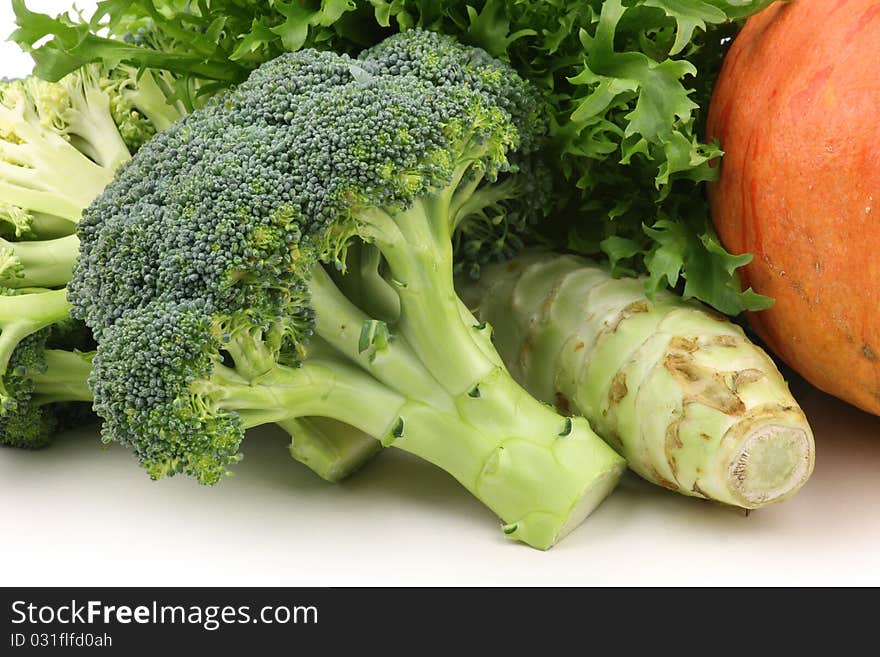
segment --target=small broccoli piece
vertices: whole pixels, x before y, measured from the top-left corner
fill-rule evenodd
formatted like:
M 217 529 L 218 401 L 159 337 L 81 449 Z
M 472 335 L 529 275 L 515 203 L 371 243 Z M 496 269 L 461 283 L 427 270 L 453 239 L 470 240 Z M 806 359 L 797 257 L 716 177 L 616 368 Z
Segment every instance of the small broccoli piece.
M 129 159 L 129 153 L 114 123 L 110 110 L 110 96 L 103 91 L 95 68 L 87 67 L 67 76 L 57 83 L 49 83 L 33 77 L 0 84 L 0 201 L 17 207 L 28 213 L 44 213 L 75 223 L 79 220 L 81 212 L 104 188 L 119 165 Z
M 0 445 L 35 449 L 47 446 L 57 432 L 69 426 L 72 419 L 82 420 L 90 405 L 91 395 L 87 382 L 91 367 L 91 354 L 47 348 L 53 328 L 47 327 L 25 337 L 18 343 L 9 358 L 5 374 L 2 379 L 3 393 L 3 404 L 0 410 Z
M 92 329 L 99 342 L 91 382 L 97 412 L 104 418 L 105 439 L 129 444 L 153 478 L 184 472 L 214 484 L 238 460 L 245 429 L 272 422 L 317 441 L 324 432 L 304 430 L 314 417 L 326 418 L 423 457 L 450 473 L 505 520 L 507 535 L 545 549 L 578 524 L 612 489 L 623 470 L 623 461 L 579 419 L 565 418 L 527 394 L 509 375 L 491 343 L 489 326 L 478 324 L 455 294 L 452 277 L 458 261 L 477 265 L 518 245 L 513 236 L 545 215 L 550 201 L 538 152 L 546 140 L 547 124 L 539 95 L 507 65 L 450 38 L 416 30 L 392 37 L 356 59 L 310 49 L 282 56 L 257 68 L 247 81 L 151 138 L 84 214 L 78 232 L 83 247 L 69 287 L 74 313 Z M 473 235 L 501 246 L 475 249 Z
M 12 289 L 0 288 L 0 409 L 8 409 L 16 404 L 16 396 L 14 390 L 7 389 L 7 377 L 15 375 L 16 363 L 21 363 L 22 353 L 18 350 L 21 343 L 36 333 L 45 333 L 44 342 L 48 336 L 46 329 L 59 322 L 66 322 L 70 316 L 70 305 L 66 298 L 66 290 L 47 291 L 36 289 Z
M 58 287 L 67 284 L 78 252 L 78 241 L 73 233 L 82 211 L 104 188 L 120 165 L 131 157 L 113 120 L 110 95 L 102 89 L 97 67 L 89 66 L 67 76 L 57 83 L 49 83 L 34 77 L 0 83 L 0 218 L 5 229 L 0 240 L 0 284 L 7 287 Z
M 0 289 L 0 444 L 15 447 L 38 448 L 47 446 L 57 432 L 83 423 L 90 417 L 92 395 L 88 382 L 95 343 L 88 328 L 80 321 L 71 317 L 65 289 L 50 291 L 35 289 Z
M 305 464 L 327 481 L 336 482 L 343 480 L 358 470 L 381 450 L 381 444 L 368 434 L 350 425 L 332 419 L 320 417 L 301 417 L 278 422 L 278 425 L 290 435 L 291 439 L 289 450 L 292 457 Z

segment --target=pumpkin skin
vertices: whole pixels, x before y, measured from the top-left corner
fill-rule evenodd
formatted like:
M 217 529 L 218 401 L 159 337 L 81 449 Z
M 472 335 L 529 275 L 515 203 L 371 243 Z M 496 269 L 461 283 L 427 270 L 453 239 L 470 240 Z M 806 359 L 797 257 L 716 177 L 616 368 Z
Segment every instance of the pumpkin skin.
M 720 179 L 708 187 L 713 222 L 725 248 L 734 253 L 752 253 L 755 259 L 743 269 L 743 284 L 777 300 L 771 309 L 747 315 L 751 326 L 780 358 L 819 388 L 880 416 L 880 0 L 797 0 L 789 4 L 778 2 L 749 20 L 729 50 L 713 93 L 707 124 L 707 138 L 718 139 L 725 154 L 720 163 Z

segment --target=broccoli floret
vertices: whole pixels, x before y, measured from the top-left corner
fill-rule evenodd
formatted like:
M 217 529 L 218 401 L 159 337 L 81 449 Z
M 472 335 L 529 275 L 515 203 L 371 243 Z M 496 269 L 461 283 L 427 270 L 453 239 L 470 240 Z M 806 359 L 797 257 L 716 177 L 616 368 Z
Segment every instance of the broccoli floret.
M 6 296 L 37 294 L 67 284 L 80 242 L 73 231 L 85 203 L 100 192 L 118 164 L 130 158 L 128 154 L 186 112 L 182 101 L 169 102 L 173 85 L 179 95 L 182 83 L 163 73 L 139 72 L 122 64 L 102 77 L 96 67 L 87 67 L 54 84 L 31 78 L 21 81 L 0 83 L 3 100 L 0 145 L 0 196 L 25 206 L 0 201 L 0 283 Z M 55 432 L 93 420 L 91 397 L 82 395 L 91 365 L 87 354 L 96 346 L 85 323 L 69 318 L 64 289 L 47 296 L 11 302 L 10 312 L 3 316 L 4 301 L 0 297 L 1 322 L 0 357 L 14 364 L 33 349 L 26 346 L 31 337 L 40 334 L 50 366 L 40 375 L 33 367 L 21 382 L 0 363 L 0 401 L 6 401 L 5 410 L 0 410 L 0 443 L 34 447 L 47 444 Z M 342 459 L 353 459 L 361 452 L 349 447 L 351 441 L 326 440 L 309 448 L 310 436 L 300 440 L 305 451 L 315 452 L 324 444 Z M 325 472 L 314 458 L 309 465 L 328 477 L 342 472 L 340 465 Z M 25 383 L 33 388 L 39 378 L 37 398 L 21 386 Z M 57 177 L 65 186 L 53 186 L 52 181 Z M 55 148 L 64 158 L 52 159 Z M 77 197 L 69 196 L 67 190 L 77 190 Z
M 18 289 L 0 288 L 0 408 L 6 408 L 15 403 L 15 394 L 6 389 L 6 377 L 11 376 L 14 368 L 11 364 L 20 344 L 30 336 L 39 332 L 45 333 L 44 342 L 49 335 L 44 331 L 56 323 L 67 321 L 70 316 L 70 306 L 66 298 L 66 289 L 51 291 L 36 289 Z
M 503 519 L 506 534 L 545 549 L 574 526 L 614 487 L 624 465 L 581 419 L 564 418 L 517 386 L 491 345 L 489 326 L 478 324 L 454 293 L 455 262 L 478 263 L 505 250 L 468 247 L 474 241 L 501 243 L 544 215 L 549 204 L 538 152 L 548 128 L 539 95 L 507 65 L 450 38 L 415 29 L 387 40 L 358 59 L 311 50 L 284 55 L 256 69 L 247 81 L 151 138 L 84 214 L 78 232 L 82 245 L 69 290 L 75 314 L 90 326 L 99 342 L 91 383 L 106 438 L 130 445 L 152 477 L 184 472 L 213 484 L 238 460 L 245 429 L 272 421 L 308 437 L 315 418 L 328 418 L 420 456 L 448 471 Z M 348 268 L 356 252 L 361 266 Z
M 18 342 L 10 355 L 2 381 L 3 393 L 0 415 L 0 445 L 35 449 L 47 446 L 57 432 L 71 426 L 71 420 L 83 421 L 90 409 L 91 393 L 87 382 L 90 371 L 92 354 L 50 348 L 54 327 L 46 327 L 28 335 Z

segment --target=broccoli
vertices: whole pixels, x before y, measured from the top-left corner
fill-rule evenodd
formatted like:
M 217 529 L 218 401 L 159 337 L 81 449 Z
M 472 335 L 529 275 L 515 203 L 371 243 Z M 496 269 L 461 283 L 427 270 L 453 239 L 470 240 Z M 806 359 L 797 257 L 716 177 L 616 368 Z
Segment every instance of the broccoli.
M 110 96 L 102 90 L 97 67 L 89 66 L 67 76 L 57 83 L 49 83 L 34 77 L 0 83 L 0 219 L 5 230 L 0 238 L 0 284 L 9 287 L 58 287 L 66 284 L 78 252 L 78 241 L 74 233 L 82 212 L 112 179 L 116 169 L 131 157 L 113 119 Z
M 33 448 L 47 445 L 55 432 L 87 419 L 92 395 L 86 381 L 91 370 L 92 336 L 82 321 L 71 319 L 65 289 L 80 247 L 75 231 L 82 212 L 113 178 L 115 170 L 130 159 L 130 150 L 113 114 L 121 105 L 123 72 L 113 73 L 114 83 L 103 76 L 98 66 L 87 66 L 52 84 L 34 77 L 0 82 L 0 444 Z M 139 96 L 131 81 L 125 85 L 125 103 L 139 103 L 141 97 L 157 96 L 149 89 Z
M 0 82 L 0 284 L 9 287 L 59 287 L 67 283 L 80 246 L 74 232 L 82 212 L 113 178 L 116 170 L 149 138 L 186 113 L 180 102 L 171 102 L 170 73 L 142 71 L 121 64 L 105 74 L 95 65 L 88 65 L 54 83 L 35 78 Z
M 21 208 L 30 213 L 45 214 L 74 224 L 79 220 L 81 212 L 110 181 L 117 167 L 130 158 L 129 152 L 114 122 L 110 109 L 110 96 L 101 89 L 100 79 L 94 67 L 85 67 L 54 84 L 34 77 L 0 83 L 0 197 L 0 201 Z
M 72 420 L 82 421 L 86 416 L 83 402 L 91 402 L 92 394 L 87 382 L 90 373 L 93 344 L 90 335 L 81 322 L 71 319 L 65 291 L 26 291 L 6 289 L 0 296 L 0 369 L 3 373 L 0 383 L 0 445 L 33 448 L 45 447 L 56 432 L 68 426 Z
M 110 95 L 112 116 L 126 145 L 131 153 L 135 152 L 157 132 L 167 129 L 175 120 L 188 113 L 187 105 L 182 100 L 175 100 L 177 87 L 186 89 L 186 98 L 189 104 L 199 101 L 193 81 L 180 81 L 167 71 L 145 70 L 123 64 L 113 68 L 101 81 L 104 90 Z
M 607 495 L 623 472 L 623 461 L 578 418 L 565 418 L 527 394 L 509 375 L 491 344 L 489 326 L 477 322 L 454 293 L 453 274 L 457 267 L 472 270 L 516 247 L 515 235 L 542 217 L 551 203 L 539 154 L 548 129 L 539 95 L 508 66 L 480 50 L 433 33 L 414 30 L 388 38 L 356 59 L 311 49 L 284 55 L 261 66 L 246 81 L 149 139 L 85 213 L 77 231 L 82 246 L 68 290 L 74 313 L 92 329 L 99 343 L 90 382 L 106 439 L 129 445 L 152 478 L 186 473 L 209 485 L 218 481 L 239 458 L 245 429 L 274 422 L 298 436 L 320 440 L 326 420 L 351 426 L 353 444 L 362 445 L 360 433 L 415 454 L 446 470 L 503 519 L 506 535 L 545 549 L 574 527 Z
M 0 444 L 34 447 L 47 445 L 57 431 L 89 421 L 91 405 L 82 394 L 91 368 L 92 335 L 81 321 L 70 319 L 63 289 L 48 296 L 24 296 L 67 285 L 80 246 L 74 230 L 83 209 L 103 188 L 120 165 L 147 140 L 187 112 L 182 101 L 171 102 L 172 89 L 182 85 L 165 72 L 139 71 L 121 64 L 103 75 L 96 66 L 87 66 L 53 84 L 36 78 L 0 82 L 0 176 L 1 198 L 26 206 L 0 201 L 0 418 Z M 375 441 L 368 441 L 349 427 L 338 426 L 339 431 L 317 430 L 305 421 L 297 426 L 293 455 L 327 479 L 336 480 L 352 472 L 374 449 Z M 21 369 L 22 358 L 36 365 Z M 51 350 L 40 346 L 49 338 Z M 7 303 L 6 296 L 20 297 Z M 38 397 L 32 394 L 36 384 Z

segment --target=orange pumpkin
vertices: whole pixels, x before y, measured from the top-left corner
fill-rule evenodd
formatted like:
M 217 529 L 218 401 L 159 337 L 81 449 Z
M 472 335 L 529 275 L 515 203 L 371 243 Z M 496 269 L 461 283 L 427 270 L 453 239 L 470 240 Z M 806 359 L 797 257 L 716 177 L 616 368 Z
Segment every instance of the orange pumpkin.
M 708 188 L 713 220 L 725 248 L 736 253 L 751 252 L 755 258 L 743 271 L 744 283 L 777 300 L 771 309 L 749 315 L 750 324 L 776 354 L 816 386 L 880 416 L 880 0 L 796 0 L 790 3 L 777 2 L 749 20 L 733 43 L 716 84 L 708 118 L 707 137 L 718 139 L 725 154 L 720 163 L 720 179 Z

